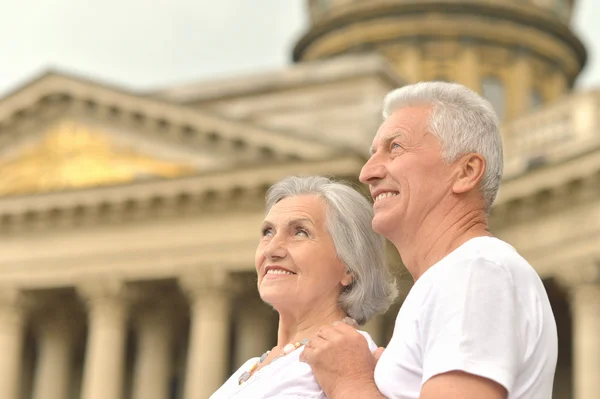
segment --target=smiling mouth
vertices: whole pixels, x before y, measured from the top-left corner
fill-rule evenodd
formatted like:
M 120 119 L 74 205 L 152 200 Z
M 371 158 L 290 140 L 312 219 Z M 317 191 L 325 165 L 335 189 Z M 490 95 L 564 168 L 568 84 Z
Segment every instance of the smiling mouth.
M 280 269 L 271 269 L 266 272 L 266 275 L 295 275 L 295 273 L 288 271 Z
M 290 275 L 294 275 L 297 274 L 280 266 L 274 265 L 270 265 L 265 268 L 265 276 L 275 276 Z
M 385 193 L 378 194 L 374 199 L 375 202 L 385 198 L 392 197 L 399 195 L 399 193 L 397 192 L 383 192 Z

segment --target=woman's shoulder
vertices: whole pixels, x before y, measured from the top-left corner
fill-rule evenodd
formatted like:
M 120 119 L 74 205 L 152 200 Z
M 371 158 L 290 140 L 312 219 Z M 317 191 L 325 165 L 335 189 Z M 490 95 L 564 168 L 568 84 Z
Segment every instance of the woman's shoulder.
M 357 330 L 360 334 L 364 336 L 367 341 L 369 348 L 371 351 L 375 351 L 378 347 L 378 345 L 373 339 L 368 332 L 360 330 Z
M 257 356 L 248 360 L 230 376 L 230 378 L 208 399 L 226 399 L 232 397 L 240 388 L 239 379 L 244 372 L 249 370 L 253 364 L 255 364 L 259 359 Z
M 300 355 L 304 348 L 300 348 L 292 353 L 277 360 L 267 367 L 263 369 L 264 374 L 260 377 L 265 381 L 269 381 L 269 386 L 267 389 L 270 396 L 267 397 L 313 398 L 315 399 L 326 398 L 315 379 L 311 368 L 307 363 L 300 361 Z

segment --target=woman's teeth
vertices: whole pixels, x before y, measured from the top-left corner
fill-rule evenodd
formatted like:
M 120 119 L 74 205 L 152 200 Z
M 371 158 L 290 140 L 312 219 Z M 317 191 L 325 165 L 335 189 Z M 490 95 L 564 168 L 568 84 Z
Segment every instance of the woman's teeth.
M 284 274 L 293 275 L 294 273 L 285 270 L 279 269 L 269 269 L 266 274 Z

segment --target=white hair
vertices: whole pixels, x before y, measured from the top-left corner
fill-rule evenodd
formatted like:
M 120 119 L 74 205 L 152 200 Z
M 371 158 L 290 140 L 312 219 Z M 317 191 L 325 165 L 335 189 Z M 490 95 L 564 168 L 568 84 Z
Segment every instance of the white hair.
M 503 172 L 503 150 L 498 117 L 491 104 L 475 92 L 459 84 L 444 82 L 423 82 L 410 85 L 389 92 L 384 99 L 383 115 L 386 120 L 396 109 L 422 105 L 431 105 L 432 109 L 428 122 L 429 131 L 439 140 L 442 147 L 442 159 L 449 164 L 462 155 L 469 153 L 478 153 L 486 160 L 486 169 L 479 187 L 485 202 L 485 211 L 489 213 L 498 191 Z
M 373 215 L 372 206 L 366 198 L 354 189 L 342 183 L 320 176 L 309 177 L 288 177 L 272 186 L 268 191 L 266 199 L 266 212 L 268 213 L 275 204 L 285 198 L 306 195 L 315 195 L 324 199 L 327 206 L 327 230 L 332 238 L 338 257 L 352 275 L 352 282 L 341 294 L 339 300 L 340 307 L 361 326 L 377 314 L 386 312 L 398 294 L 396 284 L 387 267 L 385 259 L 385 242 L 383 237 L 375 233 L 371 227 Z

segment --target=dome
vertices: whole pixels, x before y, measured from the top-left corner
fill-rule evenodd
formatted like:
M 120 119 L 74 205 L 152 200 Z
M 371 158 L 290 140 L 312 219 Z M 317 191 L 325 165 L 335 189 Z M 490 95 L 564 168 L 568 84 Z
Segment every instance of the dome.
M 494 103 L 501 118 L 505 120 L 519 116 L 568 92 L 585 64 L 587 55 L 584 46 L 569 27 L 574 4 L 572 0 L 307 0 L 311 26 L 294 48 L 293 59 L 298 62 L 330 58 L 341 54 L 367 52 L 379 52 L 389 60 L 393 68 L 408 82 L 427 80 L 449 80 L 461 83 L 483 94 Z

